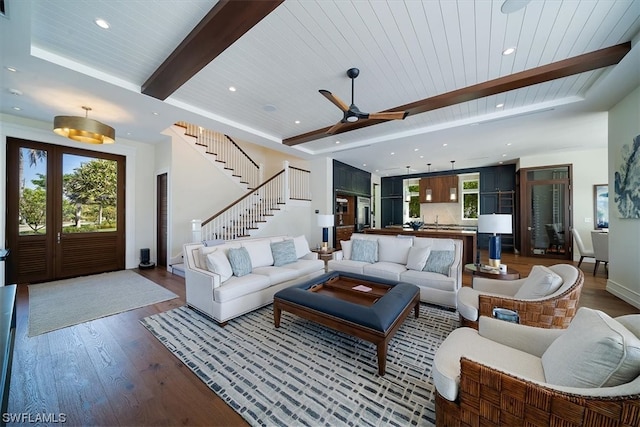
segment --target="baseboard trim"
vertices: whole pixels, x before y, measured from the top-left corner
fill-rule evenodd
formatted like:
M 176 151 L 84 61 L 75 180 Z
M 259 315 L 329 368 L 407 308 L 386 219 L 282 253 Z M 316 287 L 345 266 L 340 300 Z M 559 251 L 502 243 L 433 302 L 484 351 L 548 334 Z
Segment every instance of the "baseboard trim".
M 640 293 L 633 291 L 622 285 L 616 282 L 611 280 L 607 280 L 606 290 L 612 294 L 630 304 L 639 309 L 640 309 Z

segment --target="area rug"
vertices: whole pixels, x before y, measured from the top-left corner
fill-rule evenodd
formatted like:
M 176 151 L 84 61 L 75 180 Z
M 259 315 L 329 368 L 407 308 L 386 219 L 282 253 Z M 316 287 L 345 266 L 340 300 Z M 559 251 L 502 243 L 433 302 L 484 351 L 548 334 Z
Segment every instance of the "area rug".
M 383 426 L 431 425 L 435 424 L 435 391 L 431 376 L 431 368 L 435 352 L 446 336 L 458 326 L 458 314 L 421 303 L 420 318 L 411 316 L 407 319 L 389 344 L 386 373 L 382 378 L 377 372 L 376 346 L 284 312 L 280 328 L 275 330 L 271 305 L 232 320 L 224 328 L 185 306 L 142 319 L 141 323 L 220 397 L 250 424 L 256 426 L 342 425 L 359 426 Z
M 28 333 L 30 337 L 115 314 L 152 304 L 176 298 L 177 295 L 163 287 L 130 270 L 112 272 L 38 284 L 29 285 L 29 314 Z

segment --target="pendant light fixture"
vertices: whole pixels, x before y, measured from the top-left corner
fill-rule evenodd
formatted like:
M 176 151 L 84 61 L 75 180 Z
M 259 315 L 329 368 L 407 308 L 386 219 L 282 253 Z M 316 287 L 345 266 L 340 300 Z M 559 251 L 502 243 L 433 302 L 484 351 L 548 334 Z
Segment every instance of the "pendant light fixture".
M 455 174 L 454 173 L 453 175 L 455 159 L 451 161 L 452 169 L 452 183 L 450 187 L 450 200 L 454 202 L 457 198 L 457 187 L 456 183 Z
M 432 200 L 432 190 L 429 186 L 425 191 L 425 199 L 427 202 L 431 202 Z M 431 162 L 427 164 L 428 168 L 428 173 L 430 173 Z M 426 181 L 429 182 L 431 181 Z
M 90 107 L 82 106 L 85 111 L 85 117 L 71 116 L 56 116 L 54 119 L 54 132 L 60 135 L 76 141 L 92 144 L 110 144 L 115 142 L 115 130 L 111 127 L 98 121 L 88 118 L 88 112 L 92 110 Z

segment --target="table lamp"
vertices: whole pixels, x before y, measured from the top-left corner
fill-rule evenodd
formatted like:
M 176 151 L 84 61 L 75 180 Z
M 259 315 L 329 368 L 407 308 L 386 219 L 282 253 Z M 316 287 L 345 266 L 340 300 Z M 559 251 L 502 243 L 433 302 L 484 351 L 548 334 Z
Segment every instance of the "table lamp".
M 325 215 L 318 214 L 317 217 L 317 225 L 323 228 L 322 247 L 323 252 L 328 250 L 328 243 L 329 237 L 328 228 L 334 226 L 334 215 L 331 214 Z
M 501 239 L 500 234 L 512 234 L 512 215 L 508 214 L 487 214 L 478 216 L 478 233 L 493 233 L 489 241 L 489 265 L 493 267 L 498 268 L 500 264 L 501 250 Z

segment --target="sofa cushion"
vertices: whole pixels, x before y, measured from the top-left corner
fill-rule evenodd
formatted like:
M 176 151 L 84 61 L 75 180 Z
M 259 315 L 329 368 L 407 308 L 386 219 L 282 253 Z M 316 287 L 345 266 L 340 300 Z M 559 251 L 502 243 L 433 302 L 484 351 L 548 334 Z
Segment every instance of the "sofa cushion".
M 342 260 L 338 261 L 334 260 L 328 260 L 328 269 L 330 270 L 341 271 L 356 274 L 364 274 L 364 266 L 370 264 L 366 262 L 349 260 Z
M 299 235 L 301 236 L 294 237 L 293 240 L 295 247 L 296 254 L 296 258 L 300 258 L 311 252 L 310 247 L 305 235 Z
M 287 264 L 282 267 L 288 269 L 297 271 L 299 276 L 306 275 L 318 271 L 323 272 L 325 268 L 325 264 L 323 260 L 313 259 L 315 260 L 299 259 L 293 263 Z
M 431 250 L 424 267 L 423 266 L 423 271 L 433 272 L 449 276 L 449 270 L 455 258 L 455 252 L 447 250 Z
M 406 268 L 411 270 L 422 271 L 424 267 L 429 256 L 431 250 L 429 246 L 424 247 L 412 247 L 409 251 L 406 264 Z
M 412 245 L 412 239 L 404 239 L 391 236 L 380 236 L 378 239 L 378 261 L 394 263 L 405 265 L 407 264 L 408 255 Z
M 273 265 L 277 267 L 292 263 L 297 260 L 296 252 L 296 248 L 293 240 L 285 240 L 278 242 L 271 242 L 270 245 L 273 258 Z
M 350 260 L 351 258 L 352 241 L 348 240 L 350 241 L 340 241 L 344 260 Z
M 351 260 L 355 261 L 359 261 L 371 263 L 377 262 L 378 258 L 378 244 L 377 240 L 354 239 L 356 240 L 352 240 Z
M 537 265 L 533 266 L 529 275 L 514 296 L 517 299 L 530 299 L 541 298 L 551 294 L 561 287 L 563 281 L 562 277 L 557 274 L 545 266 Z
M 581 307 L 565 332 L 552 343 L 542 356 L 542 360 L 546 381 L 556 385 L 574 387 L 609 387 L 627 383 L 640 375 L 640 339 L 634 334 L 617 321 L 601 311 Z
M 247 295 L 257 292 L 270 286 L 270 280 L 268 276 L 255 274 L 251 273 L 240 277 L 233 276 L 221 286 L 214 289 L 214 298 L 216 302 L 223 303 Z
M 423 288 L 431 288 L 451 292 L 455 292 L 456 288 L 456 278 L 442 275 L 438 273 L 410 270 L 405 270 L 400 276 L 400 280 L 404 282 L 410 283 Z
M 364 265 L 363 270 L 364 274 L 367 275 L 385 279 L 395 281 L 399 281 L 400 275 L 406 271 L 405 265 L 388 262 L 379 261 L 379 262 Z
M 245 247 L 250 257 L 252 267 L 254 268 L 273 265 L 274 262 L 271 250 L 270 243 L 271 243 L 269 239 L 257 239 L 259 240 L 243 242 L 241 246 Z
M 212 272 L 220 275 L 221 282 L 224 282 L 229 279 L 233 275 L 233 271 L 230 263 L 224 251 L 220 250 L 208 254 L 206 260 L 207 269 Z
M 298 272 L 295 270 L 282 267 L 268 266 L 260 267 L 253 269 L 252 273 L 259 275 L 268 276 L 270 285 L 281 283 L 286 281 L 294 279 L 298 276 Z
M 252 269 L 251 259 L 247 250 L 246 247 L 241 247 L 239 248 L 230 248 L 227 253 L 229 261 L 235 276 L 240 277 L 251 273 Z

